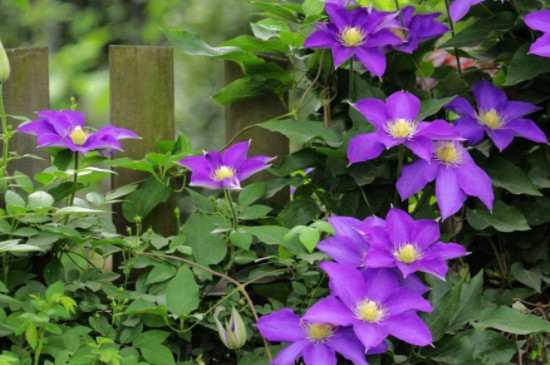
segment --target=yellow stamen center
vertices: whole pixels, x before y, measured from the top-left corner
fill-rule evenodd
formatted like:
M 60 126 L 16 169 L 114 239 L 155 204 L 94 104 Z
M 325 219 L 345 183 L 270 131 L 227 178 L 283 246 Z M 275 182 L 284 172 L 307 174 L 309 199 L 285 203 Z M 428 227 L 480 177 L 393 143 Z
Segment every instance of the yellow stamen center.
M 406 264 L 412 263 L 413 262 L 417 260 L 420 256 L 420 254 L 413 244 L 404 244 L 398 251 L 394 253 L 398 260 Z
M 406 119 L 401 118 L 391 121 L 385 126 L 385 131 L 393 137 L 399 139 L 412 137 L 416 131 L 417 127 L 415 121 L 408 120 Z
M 335 329 L 333 325 L 322 323 L 316 323 L 310 324 L 307 328 L 307 338 L 312 342 L 321 342 L 329 338 L 333 335 Z
M 385 314 L 385 310 L 381 305 L 376 302 L 371 300 L 366 299 L 359 303 L 356 309 L 355 314 L 358 319 L 371 323 L 378 322 L 383 318 Z
M 502 120 L 500 116 L 496 110 L 495 109 L 491 109 L 488 111 L 480 114 L 478 119 L 480 123 L 490 128 L 491 129 L 496 129 L 500 128 L 502 124 Z
M 82 145 L 86 142 L 88 138 L 88 134 L 79 126 L 78 126 L 70 133 L 70 137 L 72 141 L 75 145 Z
M 340 40 L 343 45 L 347 47 L 353 47 L 358 46 L 364 43 L 366 36 L 359 27 L 345 27 L 343 31 L 340 34 Z
M 462 153 L 456 146 L 454 142 L 447 142 L 435 148 L 435 155 L 438 160 L 447 165 L 459 164 L 462 160 Z
M 235 175 L 235 171 L 233 168 L 226 166 L 221 166 L 215 170 L 214 173 L 214 179 L 218 181 L 221 181 L 228 178 L 233 178 Z

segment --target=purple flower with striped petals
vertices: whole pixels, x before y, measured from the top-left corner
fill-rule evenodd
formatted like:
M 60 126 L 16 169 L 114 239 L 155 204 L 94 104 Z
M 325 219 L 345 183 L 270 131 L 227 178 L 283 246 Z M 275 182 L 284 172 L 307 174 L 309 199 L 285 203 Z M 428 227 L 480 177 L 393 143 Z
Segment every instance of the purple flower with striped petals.
M 415 7 L 411 6 L 407 6 L 401 10 L 401 17 L 393 20 L 390 26 L 390 30 L 396 35 L 402 39 L 402 43 L 397 45 L 392 46 L 392 48 L 407 53 L 411 53 L 418 48 L 420 42 L 439 37 L 450 30 L 447 26 L 436 20 L 442 13 L 419 14 L 413 15 L 415 12 Z
M 350 141 L 347 154 L 351 164 L 376 158 L 386 149 L 403 144 L 413 151 L 417 156 L 425 160 L 430 160 L 433 153 L 433 144 L 432 139 L 451 139 L 459 137 L 458 131 L 444 120 L 438 120 L 431 122 L 417 121 L 421 103 L 417 97 L 407 92 L 396 92 L 388 97 L 385 103 L 381 100 L 373 98 L 362 99 L 352 106 L 364 115 L 368 121 L 377 128 L 374 132 L 355 136 Z
M 256 325 L 262 335 L 269 341 L 292 343 L 291 345 L 283 349 L 270 365 L 293 365 L 298 358 L 303 357 L 305 365 L 337 365 L 337 353 L 357 365 L 368 365 L 365 356 L 365 348 L 358 340 L 351 328 L 340 328 L 329 323 L 302 320 L 290 309 L 283 309 L 261 317 Z M 388 348 L 383 342 L 377 347 L 368 352 L 369 355 L 384 353 Z
M 268 163 L 274 159 L 273 157 L 263 156 L 246 157 L 250 144 L 250 140 L 232 145 L 223 152 L 215 151 L 206 152 L 203 156 L 189 156 L 179 161 L 179 164 L 192 171 L 190 186 L 197 186 L 212 189 L 220 189 L 237 190 L 241 189 L 240 183 L 252 175 L 269 167 Z
M 478 144 L 486 133 L 500 151 L 504 150 L 512 141 L 516 135 L 540 143 L 547 143 L 547 139 L 543 131 L 531 120 L 523 117 L 541 109 L 541 108 L 529 103 L 508 100 L 504 91 L 487 81 L 481 80 L 473 86 L 472 90 L 477 103 L 477 111 L 465 98 L 457 97 L 445 107 L 461 116 L 454 123 L 455 127 L 460 131 L 460 135 L 468 140 L 469 144 Z
M 399 282 L 393 273 L 388 269 L 358 270 L 338 263 L 324 262 L 320 266 L 327 274 L 329 278 L 329 285 L 332 295 L 318 302 L 309 309 L 304 316 L 305 320 L 317 323 L 327 323 L 337 326 L 352 326 L 353 330 L 365 348 L 370 349 L 382 343 L 387 336 L 391 335 L 401 340 L 417 346 L 424 346 L 432 343 L 432 337 L 429 329 L 416 313 L 418 311 L 429 312 L 433 310 L 430 302 L 417 293 L 400 287 Z
M 435 220 L 414 220 L 405 212 L 396 208 L 392 208 L 387 215 L 385 227 L 377 227 L 371 228 L 372 246 L 364 262 L 369 268 L 397 267 L 405 277 L 415 272 L 420 271 L 432 274 L 444 280 L 448 269 L 446 260 L 467 255 L 467 251 L 461 245 L 454 243 L 443 243 L 439 241 L 440 236 L 439 225 Z
M 335 67 L 339 67 L 343 63 L 352 57 L 356 60 L 362 62 L 368 71 L 377 76 L 382 76 L 386 68 L 386 59 L 381 47 L 400 44 L 403 40 L 391 32 L 387 27 L 394 15 L 375 11 L 365 8 L 358 8 L 351 10 L 336 4 L 325 4 L 325 10 L 329 17 L 331 23 L 318 23 L 314 32 L 305 40 L 304 47 L 309 48 L 331 48 Z
M 46 147 L 56 147 L 65 148 L 75 152 L 79 152 L 86 154 L 91 151 L 110 152 L 113 150 L 123 150 L 119 141 L 123 139 L 132 139 L 141 138 L 129 130 L 108 125 L 103 127 L 96 131 L 93 131 L 85 126 L 85 114 L 77 111 L 67 110 L 58 111 L 50 110 L 44 110 L 37 113 L 40 119 L 21 125 L 17 130 L 18 132 L 37 136 L 37 144 L 39 148 Z
M 431 181 L 436 181 L 436 195 L 442 218 L 446 219 L 460 209 L 468 196 L 474 196 L 479 198 L 489 210 L 492 210 L 494 195 L 489 177 L 473 160 L 465 148 L 458 141 L 437 141 L 434 150 L 432 161 L 418 160 L 403 167 L 401 176 L 397 183 L 397 189 L 402 199 L 406 199 L 420 190 Z
M 550 57 L 550 9 L 545 9 L 547 10 L 542 10 L 531 13 L 524 17 L 525 22 L 531 29 L 539 31 L 544 34 L 539 38 L 531 45 L 529 53 L 537 55 L 544 57 Z

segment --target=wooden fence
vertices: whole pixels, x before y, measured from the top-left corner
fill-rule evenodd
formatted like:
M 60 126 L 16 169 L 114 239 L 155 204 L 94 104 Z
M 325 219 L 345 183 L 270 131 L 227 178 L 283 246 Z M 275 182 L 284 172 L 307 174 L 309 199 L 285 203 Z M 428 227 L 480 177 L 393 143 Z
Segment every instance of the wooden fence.
M 174 78 L 173 49 L 168 47 L 133 46 L 114 45 L 109 47 L 110 93 L 110 124 L 129 129 L 134 131 L 144 139 L 138 141 L 132 140 L 123 144 L 124 152 L 114 155 L 141 159 L 149 152 L 157 151 L 156 142 L 175 138 L 174 95 Z M 8 114 L 24 116 L 33 119 L 36 111 L 49 108 L 48 48 L 19 48 L 7 50 L 12 70 L 11 76 L 5 85 L 5 106 Z M 238 131 L 249 125 L 268 120 L 284 113 L 284 105 L 275 97 L 265 96 L 237 102 L 226 107 L 226 139 L 230 140 Z M 262 154 L 281 157 L 288 154 L 289 144 L 285 137 L 255 127 L 250 133 L 244 133 L 236 140 L 246 140 L 253 138 L 250 154 Z M 31 176 L 43 170 L 48 164 L 48 154 L 37 149 L 35 137 L 17 134 L 10 146 L 20 154 L 29 153 L 42 156 L 45 160 L 27 159 L 13 161 L 10 166 L 10 171 L 19 170 Z M 145 227 L 152 227 L 156 232 L 166 235 L 175 234 L 177 230 L 176 219 L 171 219 L 175 205 L 175 196 L 168 202 L 157 207 L 144 223 Z M 112 189 L 143 179 L 143 172 L 124 169 L 123 173 L 113 174 L 111 182 Z M 115 206 L 113 219 L 120 233 L 124 233 L 129 223 L 123 219 L 120 206 Z M 241 70 L 236 64 L 225 63 L 226 82 L 230 82 L 240 76 Z M 10 125 L 17 126 L 21 121 L 10 119 Z M 206 149 L 210 146 L 200 146 Z

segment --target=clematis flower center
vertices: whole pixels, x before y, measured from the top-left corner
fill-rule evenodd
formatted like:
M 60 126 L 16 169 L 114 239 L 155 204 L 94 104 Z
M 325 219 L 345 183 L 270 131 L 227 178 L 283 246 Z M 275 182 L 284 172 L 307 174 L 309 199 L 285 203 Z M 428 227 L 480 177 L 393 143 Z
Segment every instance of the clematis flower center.
M 364 43 L 366 36 L 359 27 L 345 27 L 343 31 L 340 34 L 340 40 L 343 45 L 347 47 L 353 47 L 358 46 Z
M 355 316 L 359 319 L 366 322 L 371 323 L 375 323 L 380 321 L 385 317 L 386 312 L 382 305 L 374 301 L 367 299 L 365 299 L 359 303 L 355 311 Z
M 501 117 L 495 109 L 490 109 L 489 111 L 485 112 L 483 112 L 479 115 L 478 120 L 481 124 L 486 126 L 490 128 L 491 129 L 497 129 L 501 127 L 503 123 L 502 124 L 502 119 Z
M 236 172 L 233 168 L 223 165 L 222 165 L 215 170 L 213 176 L 214 180 L 221 181 L 228 178 L 232 178 L 235 177 Z
M 332 337 L 334 333 L 335 327 L 329 324 L 323 323 L 312 323 L 314 324 L 309 324 L 306 328 L 307 339 L 311 342 L 322 342 Z
M 435 148 L 435 157 L 442 163 L 446 165 L 454 165 L 462 163 L 462 154 L 461 150 L 457 149 L 457 148 L 454 142 L 448 142 L 441 144 Z
M 80 126 L 76 126 L 70 134 L 70 137 L 72 141 L 75 145 L 82 145 L 87 141 L 88 137 L 88 133 L 86 133 Z
M 386 132 L 396 139 L 409 138 L 413 136 L 416 132 L 417 126 L 415 121 L 407 120 L 409 119 L 400 118 L 388 122 L 385 127 Z
M 394 256 L 400 261 L 406 264 L 408 264 L 412 263 L 417 260 L 421 257 L 421 254 L 414 245 L 409 243 L 402 246 L 396 251 L 394 252 Z

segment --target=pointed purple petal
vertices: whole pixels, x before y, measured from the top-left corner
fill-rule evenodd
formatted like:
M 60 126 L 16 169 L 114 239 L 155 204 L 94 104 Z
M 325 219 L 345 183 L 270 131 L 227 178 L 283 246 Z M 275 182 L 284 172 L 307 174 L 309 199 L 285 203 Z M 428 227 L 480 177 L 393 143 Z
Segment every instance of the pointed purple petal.
M 450 6 L 449 11 L 451 20 L 455 23 L 462 19 L 468 12 L 472 6 L 485 0 L 455 0 Z
M 474 118 L 476 117 L 476 112 L 474 108 L 466 98 L 461 97 L 457 97 L 444 107 L 461 116 L 468 116 Z
M 352 328 L 360 341 L 367 350 L 370 348 L 375 347 L 381 344 L 388 335 L 386 329 L 380 325 L 361 322 L 357 321 Z
M 328 323 L 337 326 L 349 326 L 354 322 L 355 318 L 350 310 L 335 297 L 329 296 L 319 301 L 307 310 L 302 319 L 314 323 Z
M 440 242 L 433 245 L 426 250 L 424 254 L 424 258 L 428 259 L 438 257 L 436 258 L 441 258 L 447 260 L 465 256 L 469 253 L 467 251 L 462 245 L 454 243 L 444 243 Z
M 369 250 L 363 262 L 366 267 L 370 268 L 374 268 L 395 267 L 395 258 L 393 255 L 390 247 L 383 247 L 380 245 L 373 245 Z
M 280 351 L 277 357 L 272 361 L 270 365 L 293 365 L 300 356 L 305 348 L 310 345 L 310 342 L 306 340 L 301 340 L 303 341 L 296 342 L 287 347 Z
M 486 206 L 491 211 L 494 198 L 494 195 L 492 187 L 492 183 L 487 173 L 472 161 L 464 163 L 459 169 L 458 167 L 455 171 L 456 177 L 461 189 L 468 195 L 478 197 Z
M 413 242 L 413 230 L 415 226 L 415 222 L 407 213 L 400 209 L 396 208 L 392 208 L 388 213 L 386 219 L 387 229 L 390 239 L 394 244 L 398 244 L 407 243 Z
M 494 85 L 490 82 L 483 80 L 476 83 L 472 88 L 473 93 L 476 99 L 479 109 L 483 111 L 487 111 L 491 109 L 496 109 L 494 110 L 499 111 L 506 106 L 507 100 L 506 94 L 500 89 Z
M 391 114 L 394 119 L 399 119 L 401 118 L 409 120 L 416 120 L 420 109 L 420 101 L 417 97 L 410 93 L 406 92 L 395 92 L 387 98 L 386 102 L 388 110 Z
M 359 101 L 352 105 L 372 124 L 379 128 L 379 129 L 383 128 L 387 121 L 391 119 L 391 115 L 388 111 L 386 104 L 381 100 L 374 98 L 368 98 Z
M 248 158 L 244 161 L 240 167 L 237 172 L 238 179 L 242 181 L 255 174 L 270 167 L 269 162 L 273 160 L 273 158 L 265 156 L 253 156 L 255 157 Z
M 325 253 L 337 262 L 352 267 L 359 267 L 362 263 L 362 259 L 364 255 L 363 251 L 367 252 L 367 247 L 362 247 L 358 245 L 348 237 L 341 236 L 337 237 L 330 237 L 318 243 L 316 247 L 321 251 Z
M 430 301 L 424 298 L 420 294 L 404 289 L 400 289 L 389 297 L 385 304 L 385 307 L 388 311 L 390 316 L 394 316 L 399 315 L 409 310 L 412 310 L 426 312 L 433 312 L 433 307 L 430 302 Z
M 366 293 L 366 297 L 370 300 L 378 301 L 382 303 L 393 293 L 399 288 L 399 282 L 393 270 L 384 268 L 378 269 L 364 269 L 362 272 L 364 279 Z
M 439 226 L 438 222 L 434 220 L 419 220 L 415 222 L 413 234 L 413 241 L 422 249 L 424 249 L 434 242 L 440 238 L 440 233 Z
M 347 307 L 351 309 L 355 308 L 357 303 L 363 299 L 365 295 L 365 284 L 362 276 L 360 272 L 354 268 L 341 264 L 329 262 L 322 262 L 319 267 L 326 272 L 329 278 L 329 284 L 332 294 L 338 297 Z
M 423 160 L 419 160 L 403 167 L 402 173 L 396 185 L 401 198 L 405 199 L 419 191 L 430 182 L 435 179 L 439 166 L 439 164 L 432 162 L 431 164 Z
M 304 333 L 300 324 L 300 317 L 293 313 L 291 309 L 286 308 L 281 310 L 273 312 L 267 315 L 260 317 L 256 325 L 261 334 L 270 341 L 292 342 L 296 342 L 304 339 Z
M 337 331 L 333 337 L 327 342 L 327 346 L 329 346 L 338 353 L 351 362 L 356 365 L 368 365 L 365 356 L 365 348 L 357 338 L 355 334 L 351 328 L 345 328 Z
M 397 45 L 402 43 L 402 39 L 397 36 L 389 30 L 383 30 L 374 34 L 369 37 L 367 43 L 368 47 L 380 47 L 390 45 Z
M 335 38 L 335 34 L 332 30 L 324 29 L 326 30 L 321 30 L 313 32 L 304 42 L 304 48 L 329 48 L 337 41 Z
M 411 264 L 411 269 L 415 271 L 419 271 L 431 274 L 441 279 L 441 280 L 445 280 L 445 277 L 448 270 L 448 266 L 444 259 L 440 258 L 424 258 Z
M 401 340 L 414 345 L 421 346 L 425 346 L 432 343 L 432 338 L 430 330 L 417 314 L 411 312 L 405 313 L 398 316 L 392 317 L 384 322 L 384 326 L 391 335 Z
M 456 128 L 459 132 L 461 137 L 467 139 L 470 144 L 474 145 L 480 142 L 483 138 L 485 132 L 485 128 L 477 122 L 476 118 L 466 116 L 455 120 L 454 124 Z
M 436 180 L 436 195 L 442 218 L 445 219 L 458 211 L 462 206 L 466 199 L 466 195 L 460 188 L 455 173 L 454 168 L 450 167 L 442 166 L 437 175 Z
M 414 137 L 413 139 L 406 140 L 404 143 L 415 155 L 424 160 L 430 161 L 433 154 L 433 146 L 432 139 L 426 136 L 419 135 Z
M 435 120 L 432 122 L 420 122 L 418 126 L 418 130 L 417 135 L 427 136 L 435 140 L 441 139 L 442 140 L 459 139 L 460 135 L 459 131 L 455 127 L 444 120 Z
M 514 135 L 510 130 L 504 129 L 493 130 L 486 127 L 486 131 L 489 137 L 500 151 L 502 151 L 513 141 Z
M 550 10 L 550 9 L 533 12 L 525 16 L 524 20 L 527 25 L 532 29 L 537 30 L 543 32 L 550 32 Z
M 546 143 L 548 142 L 544 132 L 542 130 L 534 121 L 527 119 L 517 119 L 510 122 L 505 125 L 505 128 L 512 131 L 518 135 L 524 138 L 540 143 Z
M 386 67 L 386 59 L 384 54 L 376 48 L 356 47 L 355 55 L 359 60 L 364 65 L 366 69 L 374 75 L 379 77 L 383 77 Z
M 303 353 L 303 357 L 305 365 L 337 365 L 337 360 L 335 352 L 329 347 L 323 343 L 315 344 L 310 343 L 310 345 L 304 348 Z
M 250 141 L 243 141 L 245 142 L 240 142 L 232 145 L 225 150 L 222 155 L 222 161 L 223 165 L 233 168 L 233 169 L 238 170 L 246 159 L 247 154 L 250 146 Z
M 550 33 L 546 33 L 535 41 L 531 46 L 529 52 L 527 53 L 532 54 L 533 54 L 544 57 L 550 57 Z
M 366 134 L 360 134 L 354 137 L 350 140 L 348 149 L 347 153 L 350 163 L 356 163 L 365 161 L 370 160 L 376 158 L 385 150 L 385 146 L 381 143 L 379 141 L 376 133 L 370 133 Z
M 340 44 L 335 44 L 332 46 L 332 50 L 333 60 L 335 68 L 337 68 L 346 61 L 353 56 L 355 48 L 356 47 L 346 47 Z
M 505 115 L 506 120 L 512 121 L 519 118 L 537 111 L 542 109 L 534 104 L 524 102 L 514 101 L 508 101 L 503 111 L 504 117 Z

